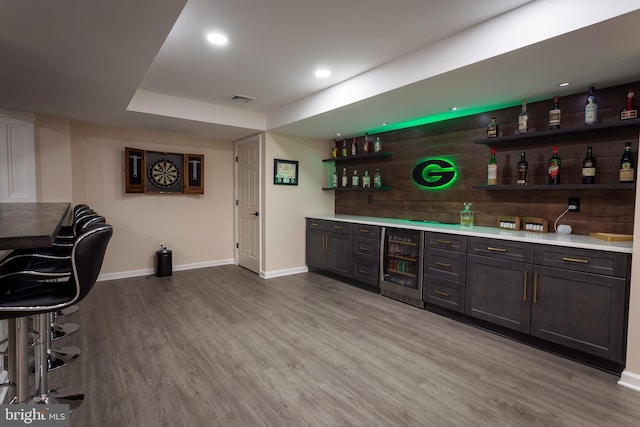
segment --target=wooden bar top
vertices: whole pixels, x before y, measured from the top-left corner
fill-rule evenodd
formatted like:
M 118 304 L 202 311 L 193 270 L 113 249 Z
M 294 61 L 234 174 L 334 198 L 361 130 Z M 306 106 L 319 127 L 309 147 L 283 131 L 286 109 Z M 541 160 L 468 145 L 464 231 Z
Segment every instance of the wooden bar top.
M 70 207 L 70 203 L 64 202 L 33 202 L 31 203 L 0 203 L 0 250 L 7 249 L 25 249 L 51 246 L 55 237 L 66 217 Z

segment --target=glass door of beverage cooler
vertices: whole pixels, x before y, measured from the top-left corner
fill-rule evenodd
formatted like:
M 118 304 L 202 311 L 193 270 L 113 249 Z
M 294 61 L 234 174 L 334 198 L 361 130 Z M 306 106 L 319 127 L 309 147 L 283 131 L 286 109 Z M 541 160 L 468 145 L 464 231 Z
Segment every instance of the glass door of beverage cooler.
M 422 265 L 423 231 L 386 228 L 383 231 L 383 249 L 381 255 L 381 294 L 420 307 L 424 307 L 422 292 Z

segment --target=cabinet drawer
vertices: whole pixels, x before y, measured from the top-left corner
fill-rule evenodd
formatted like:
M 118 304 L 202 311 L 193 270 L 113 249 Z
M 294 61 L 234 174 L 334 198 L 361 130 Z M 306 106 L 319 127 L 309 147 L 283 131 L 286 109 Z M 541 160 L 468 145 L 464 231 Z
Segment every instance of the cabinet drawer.
M 364 237 L 368 237 L 376 239 L 380 239 L 380 228 L 377 226 L 357 224 L 352 224 L 353 226 L 352 228 L 354 236 L 358 236 L 359 235 Z
M 353 252 L 354 256 L 364 259 L 377 262 L 379 258 L 379 240 L 365 237 L 361 237 L 360 235 L 355 235 L 353 238 Z
M 465 292 L 464 287 L 464 283 L 455 282 L 437 277 L 425 277 L 425 284 L 423 288 L 423 301 L 460 312 L 464 312 L 464 298 Z
M 497 239 L 476 238 L 470 237 L 468 240 L 467 253 L 470 255 L 478 255 L 492 258 L 531 263 L 533 259 L 533 248 L 531 244 Z
M 534 252 L 534 263 L 540 265 L 562 268 L 568 270 L 581 271 L 610 276 L 626 278 L 628 273 L 629 263 L 629 258 L 628 254 L 583 249 L 541 245 L 536 245 Z
M 352 223 L 345 223 L 337 221 L 320 220 L 312 219 L 307 219 L 307 228 L 318 229 L 324 231 L 339 233 L 350 234 L 352 233 Z
M 424 274 L 428 276 L 434 276 L 454 281 L 461 282 L 465 282 L 466 266 L 466 253 L 461 253 L 448 251 L 437 249 L 428 249 L 426 256 L 426 260 L 424 268 Z
M 459 252 L 466 252 L 467 246 L 467 236 L 453 235 L 450 234 L 429 232 L 425 234 L 425 248 L 437 248 Z
M 369 284 L 374 286 L 379 287 L 379 264 L 368 260 L 358 257 L 354 258 L 353 269 L 353 278 L 361 282 Z

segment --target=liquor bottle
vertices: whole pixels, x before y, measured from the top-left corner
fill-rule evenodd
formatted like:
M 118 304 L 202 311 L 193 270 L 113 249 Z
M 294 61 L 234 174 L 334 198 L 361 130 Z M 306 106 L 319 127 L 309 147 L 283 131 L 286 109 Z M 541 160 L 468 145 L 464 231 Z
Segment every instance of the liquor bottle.
M 499 136 L 499 127 L 496 121 L 496 117 L 492 117 L 490 122 L 488 126 L 487 127 L 487 138 L 491 138 Z
M 381 175 L 379 169 L 376 169 L 376 171 L 374 175 L 374 188 L 381 188 L 382 186 Z
M 363 151 L 365 154 L 369 154 L 370 150 L 370 143 L 368 137 L 368 133 L 365 133 L 363 145 Z
M 492 149 L 490 159 L 488 163 L 488 176 L 487 185 L 496 185 L 497 183 L 497 164 L 495 156 L 495 149 Z
M 597 112 L 598 108 L 597 99 L 595 95 L 595 86 L 590 86 L 589 91 L 585 107 L 585 124 L 589 125 L 597 123 Z
M 595 160 L 592 154 L 592 147 L 588 146 L 587 150 L 587 154 L 582 164 L 582 184 L 595 184 L 596 167 Z
M 620 120 L 625 120 L 634 119 L 638 118 L 638 107 L 634 103 L 634 89 L 628 89 L 627 102 L 626 106 L 621 110 L 620 116 Z
M 363 177 L 362 184 L 363 188 L 370 188 L 371 184 L 371 179 L 368 170 L 365 170 L 364 176 Z
M 517 185 L 528 185 L 528 163 L 525 157 L 525 151 L 523 148 L 520 156 L 520 160 L 517 165 Z
M 341 156 L 343 157 L 347 157 L 347 151 L 346 140 L 347 139 L 343 140 L 342 145 Z
M 332 188 L 336 188 L 338 187 L 338 183 L 337 168 L 334 168 L 332 180 Z
M 634 182 L 634 165 L 633 158 L 631 150 L 631 142 L 625 142 L 625 149 L 621 159 L 620 166 L 619 182 L 624 183 Z
M 561 116 L 561 110 L 558 105 L 558 97 L 554 95 L 553 103 L 554 103 L 553 107 L 549 111 L 549 129 L 551 130 L 560 128 Z
M 335 139 L 333 141 L 333 145 L 331 153 L 331 157 L 334 159 L 337 158 L 338 149 L 337 147 L 337 143 Z
M 560 173 L 561 161 L 558 155 L 558 151 L 557 146 L 554 146 L 552 156 L 549 161 L 548 176 L 548 183 L 554 185 L 560 183 Z
M 359 179 L 357 170 L 355 170 L 353 171 L 352 182 L 352 187 L 356 188 L 359 187 Z
M 521 112 L 520 113 L 518 119 L 518 131 L 520 134 L 524 134 L 528 132 L 528 117 L 526 99 L 523 99 Z
M 380 137 L 376 137 L 376 139 L 374 143 L 374 152 L 377 153 L 381 151 L 382 149 L 382 147 Z
M 473 226 L 474 222 L 474 213 L 471 209 L 471 203 L 465 201 L 463 210 L 460 213 L 460 225 L 463 226 Z
M 351 154 L 352 156 L 356 156 L 357 154 L 357 149 L 356 138 L 354 137 L 352 141 L 351 148 Z
M 341 181 L 341 185 L 343 188 L 347 187 L 348 183 L 348 179 L 347 175 L 346 168 L 343 168 L 343 171 Z

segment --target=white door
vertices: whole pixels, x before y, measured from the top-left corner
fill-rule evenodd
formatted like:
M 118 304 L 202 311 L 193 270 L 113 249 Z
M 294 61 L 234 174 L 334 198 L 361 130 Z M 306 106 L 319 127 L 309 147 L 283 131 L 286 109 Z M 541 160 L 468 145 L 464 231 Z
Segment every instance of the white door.
M 33 119 L 29 114 L 27 119 L 11 117 L 4 114 L 3 110 L 0 110 L 0 202 L 36 202 L 36 173 L 34 128 Z
M 261 134 L 236 142 L 236 222 L 237 228 L 236 232 L 237 240 L 236 257 L 239 265 L 259 274 L 261 265 L 261 254 L 260 233 L 262 220 L 260 216 L 261 186 Z

